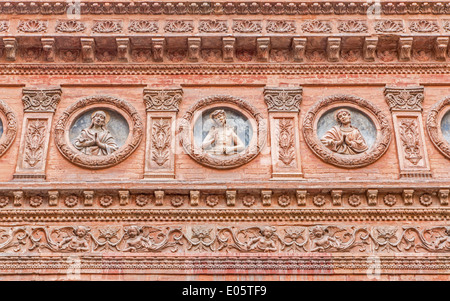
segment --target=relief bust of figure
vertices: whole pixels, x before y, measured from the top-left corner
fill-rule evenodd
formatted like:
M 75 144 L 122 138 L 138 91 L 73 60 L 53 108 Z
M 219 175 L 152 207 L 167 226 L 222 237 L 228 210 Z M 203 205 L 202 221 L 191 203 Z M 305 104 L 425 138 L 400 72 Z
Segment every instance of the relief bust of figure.
M 202 143 L 202 149 L 210 154 L 221 155 L 226 155 L 238 153 L 244 150 L 245 146 L 232 127 L 227 126 L 226 122 L 226 114 L 224 110 L 216 110 L 210 114 L 210 119 L 214 121 L 215 125 L 211 127 L 207 135 L 204 139 Z
M 335 117 L 336 121 L 338 122 L 338 126 L 333 127 L 327 131 L 320 141 L 329 149 L 340 154 L 351 155 L 357 154 L 366 151 L 368 147 L 365 141 L 358 128 L 351 125 L 351 115 L 349 110 L 345 109 L 341 109 L 336 112 Z
M 90 126 L 82 131 L 75 141 L 74 146 L 80 151 L 85 154 L 90 155 L 108 155 L 116 151 L 118 147 L 113 136 L 111 134 L 106 128 L 108 121 L 107 114 L 103 111 L 96 111 L 92 114 L 91 119 L 92 121 Z

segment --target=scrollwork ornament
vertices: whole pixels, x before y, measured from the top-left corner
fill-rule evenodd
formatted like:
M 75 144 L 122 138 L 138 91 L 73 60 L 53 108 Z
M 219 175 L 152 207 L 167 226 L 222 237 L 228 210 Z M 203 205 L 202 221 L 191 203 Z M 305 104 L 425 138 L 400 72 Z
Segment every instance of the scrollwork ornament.
M 307 144 L 314 153 L 325 162 L 336 166 L 348 168 L 357 168 L 369 165 L 379 159 L 386 151 L 390 143 L 392 130 L 386 117 L 380 109 L 365 99 L 350 95 L 333 95 L 324 98 L 316 103 L 306 114 L 303 124 L 303 133 Z M 316 132 L 316 126 L 317 122 L 320 117 L 320 113 L 325 111 L 326 108 L 337 103 L 342 103 L 342 107 L 348 104 L 362 108 L 371 115 L 377 129 L 377 137 L 375 143 L 368 150 L 358 154 L 350 155 L 339 154 L 327 148 L 318 138 Z
M 250 161 L 256 157 L 265 145 L 267 133 L 267 123 L 263 116 L 251 105 L 247 102 L 237 97 L 226 95 L 214 95 L 202 99 L 190 107 L 181 120 L 178 130 L 180 138 L 180 142 L 188 155 L 196 161 L 206 166 L 221 169 L 228 169 L 240 166 Z M 250 143 L 244 150 L 238 153 L 225 156 L 217 156 L 209 154 L 195 146 L 192 140 L 191 134 L 193 117 L 195 112 L 207 107 L 216 104 L 220 106 L 229 104 L 239 107 L 241 111 L 246 111 L 253 118 L 256 123 L 256 127 L 253 131 L 254 135 L 257 135 L 254 143 Z
M 0 99 L 0 113 L 5 119 L 2 118 L 3 124 L 3 132 L 0 138 L 0 157 L 7 151 L 13 142 L 16 136 L 17 132 L 17 120 L 15 115 L 9 106 L 4 102 Z
M 55 143 L 63 156 L 72 163 L 85 168 L 96 169 L 111 167 L 121 162 L 131 155 L 141 142 L 144 130 L 141 118 L 135 108 L 126 101 L 115 97 L 103 95 L 97 95 L 83 98 L 65 110 L 56 124 L 55 129 Z M 83 112 L 96 105 L 100 106 L 105 105 L 116 108 L 125 113 L 130 121 L 128 122 L 130 127 L 129 136 L 126 143 L 116 151 L 102 156 L 84 154 L 75 148 L 69 140 L 66 134 L 71 126 L 70 121 L 73 116 L 78 116 Z
M 438 150 L 445 156 L 450 160 L 450 144 L 443 136 L 441 129 L 441 124 L 443 116 L 449 111 L 450 107 L 450 96 L 443 99 L 434 105 L 431 109 L 427 118 L 426 125 L 427 131 L 430 138 L 433 143 Z

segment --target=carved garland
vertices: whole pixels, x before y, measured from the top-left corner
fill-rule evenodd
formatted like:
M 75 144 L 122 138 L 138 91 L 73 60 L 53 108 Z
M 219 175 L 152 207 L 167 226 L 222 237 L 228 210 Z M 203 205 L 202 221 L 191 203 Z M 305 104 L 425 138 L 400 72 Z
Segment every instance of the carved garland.
M 65 110 L 57 123 L 55 129 L 55 142 L 59 150 L 66 159 L 79 166 L 92 169 L 99 169 L 113 166 L 121 162 L 131 155 L 141 142 L 143 134 L 143 123 L 136 110 L 127 102 L 118 98 L 110 96 L 99 95 L 87 97 L 80 100 Z M 131 118 L 130 133 L 126 144 L 114 153 L 103 156 L 90 156 L 82 153 L 74 148 L 66 136 L 66 132 L 68 132 L 70 125 L 69 121 L 73 115 L 82 113 L 82 110 L 92 105 L 112 105 L 125 112 Z
M 15 138 L 17 133 L 17 120 L 15 115 L 7 104 L 0 99 L 0 112 L 6 119 L 5 121 L 2 117 L 3 125 L 3 132 L 0 138 L 0 157 L 6 152 L 11 145 Z
M 431 140 L 438 150 L 445 156 L 450 159 L 450 145 L 444 138 L 441 131 L 441 121 L 445 114 L 450 108 L 450 97 L 447 97 L 435 104 L 430 111 L 427 120 L 426 124 L 427 130 Z
M 266 143 L 267 129 L 266 121 L 260 113 L 251 105 L 245 101 L 236 97 L 225 95 L 214 95 L 202 99 L 189 108 L 189 110 L 184 114 L 179 127 L 180 141 L 186 153 L 199 163 L 207 166 L 222 169 L 234 168 L 242 165 L 250 161 L 256 157 L 262 149 Z M 257 129 L 253 131 L 257 136 L 256 143 L 249 145 L 246 150 L 240 153 L 224 158 L 210 155 L 205 152 L 200 152 L 194 151 L 194 145 L 191 138 L 192 119 L 196 111 L 213 104 L 221 105 L 226 104 L 232 104 L 237 106 L 251 115 L 255 119 Z
M 364 99 L 355 96 L 347 95 L 332 95 L 317 102 L 307 113 L 303 125 L 303 132 L 306 142 L 313 152 L 325 162 L 336 166 L 348 168 L 357 168 L 369 165 L 379 159 L 386 151 L 390 143 L 392 130 L 386 117 L 379 108 Z M 318 113 L 327 107 L 335 103 L 352 104 L 368 110 L 375 117 L 372 121 L 376 121 L 377 131 L 377 138 L 375 144 L 367 151 L 363 153 L 355 155 L 343 155 L 335 153 L 330 150 L 323 144 L 322 144 L 317 136 L 315 126 L 320 116 Z

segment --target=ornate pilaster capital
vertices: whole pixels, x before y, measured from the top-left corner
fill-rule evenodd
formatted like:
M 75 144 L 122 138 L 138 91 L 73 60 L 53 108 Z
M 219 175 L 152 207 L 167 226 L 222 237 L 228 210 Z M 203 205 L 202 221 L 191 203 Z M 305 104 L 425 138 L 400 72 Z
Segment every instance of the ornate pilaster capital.
M 386 100 L 389 106 L 391 111 L 422 111 L 422 105 L 424 98 L 424 86 L 408 87 L 390 87 L 386 86 L 384 92 Z
M 268 107 L 269 112 L 284 112 L 288 111 L 293 112 L 299 112 L 300 104 L 302 100 L 302 87 L 289 88 L 271 87 L 265 87 L 264 92 L 264 99 Z
M 61 88 L 40 89 L 38 88 L 24 88 L 23 91 L 23 95 L 22 99 L 24 107 L 24 112 L 49 112 L 54 113 L 59 102 L 61 98 L 62 91 Z
M 174 89 L 144 89 L 144 100 L 146 107 L 146 111 L 173 111 L 178 112 L 180 103 L 182 99 L 183 91 L 181 88 L 176 88 Z

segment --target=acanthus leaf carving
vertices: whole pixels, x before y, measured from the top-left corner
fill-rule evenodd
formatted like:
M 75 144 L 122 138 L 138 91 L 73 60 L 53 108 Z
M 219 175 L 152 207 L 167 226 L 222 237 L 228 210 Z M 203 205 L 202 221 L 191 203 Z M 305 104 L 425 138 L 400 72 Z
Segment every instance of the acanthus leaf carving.
M 260 33 L 262 32 L 262 28 L 261 21 L 247 20 L 234 20 L 233 22 L 233 26 L 232 28 L 234 32 L 245 33 Z
M 386 100 L 391 110 L 403 110 L 422 111 L 422 104 L 424 99 L 424 95 L 423 93 L 424 89 L 421 85 L 420 87 L 397 88 L 391 87 L 386 87 L 384 92 Z
M 24 161 L 30 166 L 28 167 L 34 168 L 37 164 L 43 160 L 43 152 L 46 135 L 47 124 L 46 120 L 33 119 L 35 120 L 29 120 L 25 137 L 25 156 Z
M 276 21 L 268 21 L 266 29 L 267 32 L 276 33 L 294 33 L 296 30 L 295 23 L 291 21 L 278 20 Z
M 409 28 L 412 32 L 423 33 L 431 33 L 438 32 L 439 28 L 436 22 L 434 21 L 424 20 L 421 20 L 417 21 L 412 21 L 410 24 Z
M 302 25 L 301 29 L 302 27 L 303 32 L 312 33 L 330 33 L 332 29 L 330 23 L 325 21 L 317 20 L 308 20 L 310 21 L 305 21 Z
M 192 21 L 178 20 L 170 20 L 172 21 L 167 21 L 164 28 L 165 32 L 174 33 L 183 33 L 192 32 L 193 30 L 193 23 Z
M 22 99 L 24 106 L 24 112 L 55 112 L 57 106 L 61 98 L 61 94 L 62 92 L 60 88 L 52 89 L 33 89 L 23 89 L 23 95 Z
M 144 89 L 144 101 L 146 105 L 146 111 L 173 111 L 177 112 L 179 108 L 179 105 L 182 99 L 183 91 L 180 87 L 176 89 Z
M 268 107 L 269 112 L 289 111 L 294 112 L 298 112 L 300 104 L 302 100 L 302 87 L 292 88 L 285 88 L 265 87 L 264 92 L 264 99 Z
M 130 32 L 141 33 L 154 33 L 158 32 L 159 28 L 158 29 L 158 24 L 156 21 L 142 20 L 132 20 L 129 25 L 128 29 Z
M 375 31 L 381 33 L 395 33 L 402 32 L 404 31 L 404 27 L 402 21 L 388 20 L 377 21 L 374 27 Z
M 170 122 L 168 119 L 158 118 L 160 119 L 153 119 L 152 128 L 152 160 L 156 162 L 158 166 L 164 166 L 169 159 L 169 157 L 170 149 L 169 151 L 171 141 Z
M 199 24 L 199 29 L 198 27 L 199 32 L 210 33 L 223 33 L 228 31 L 228 28 L 227 21 L 221 20 L 201 20 Z
M 400 138 L 405 156 L 405 158 L 411 162 L 412 164 L 417 165 L 422 158 L 421 154 L 420 145 L 420 140 L 418 126 L 416 118 L 402 118 L 399 125 Z
M 278 159 L 286 165 L 290 166 L 295 159 L 295 148 L 294 131 L 293 118 L 279 118 L 278 121 L 278 149 L 279 147 Z
M 55 29 L 57 33 L 58 32 L 71 33 L 80 32 L 84 31 L 87 27 L 81 21 L 73 20 L 59 20 Z
M 92 29 L 93 32 L 98 33 L 114 33 L 121 32 L 123 27 L 122 25 L 122 21 L 118 20 L 102 20 L 98 21 L 95 21 L 95 23 Z
M 47 21 L 37 20 L 23 20 L 19 22 L 18 30 L 19 32 L 30 33 L 36 33 L 43 32 L 47 31 Z
M 339 23 L 338 30 L 339 32 L 348 33 L 360 33 L 367 32 L 368 28 L 367 24 L 363 21 L 351 20 L 347 21 L 343 21 Z

